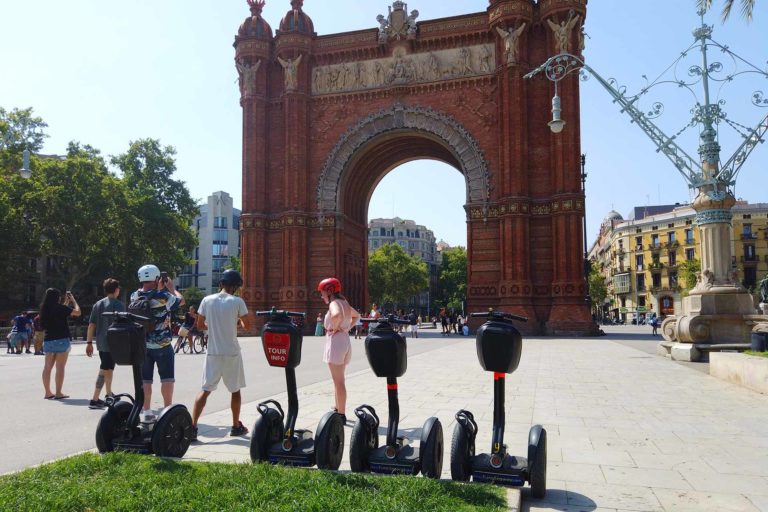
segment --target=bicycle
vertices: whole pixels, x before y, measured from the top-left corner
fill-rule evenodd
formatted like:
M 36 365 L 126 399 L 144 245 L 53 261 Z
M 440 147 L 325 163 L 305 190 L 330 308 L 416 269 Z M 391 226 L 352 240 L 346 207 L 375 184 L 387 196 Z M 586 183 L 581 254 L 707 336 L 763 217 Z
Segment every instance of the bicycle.
M 207 350 L 208 338 L 207 333 L 203 332 L 195 332 L 193 336 L 192 344 L 195 351 L 195 353 L 201 353 Z

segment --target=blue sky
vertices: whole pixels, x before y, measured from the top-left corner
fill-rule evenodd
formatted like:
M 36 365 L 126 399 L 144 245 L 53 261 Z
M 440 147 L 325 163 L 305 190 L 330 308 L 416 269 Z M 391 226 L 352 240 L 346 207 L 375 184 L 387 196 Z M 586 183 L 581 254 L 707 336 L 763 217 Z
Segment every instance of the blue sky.
M 70 139 L 92 144 L 108 155 L 124 152 L 130 140 L 151 136 L 176 147 L 179 175 L 198 199 L 216 190 L 226 190 L 241 204 L 241 116 L 232 45 L 237 28 L 249 12 L 245 0 L 135 0 L 131 2 L 107 2 L 103 0 L 53 1 L 7 1 L 0 2 L 2 65 L 0 76 L 0 105 L 7 109 L 30 106 L 50 124 L 44 153 L 62 153 Z M 590 242 L 607 212 L 613 209 L 626 216 L 634 205 L 686 202 L 691 199 L 688 188 L 671 163 L 656 151 L 650 140 L 622 114 L 594 79 L 582 83 L 582 151 L 587 154 L 587 220 Z M 588 5 L 586 60 L 604 78 L 614 77 L 632 93 L 645 85 L 642 76 L 657 77 L 693 40 L 691 32 L 699 23 L 694 0 L 591 0 Z M 417 161 L 393 170 L 378 186 L 369 205 L 369 217 L 398 216 L 416 220 L 453 245 L 467 243 L 463 207 L 465 190 L 462 176 L 454 168 L 428 161 Z M 719 19 L 720 2 L 716 0 L 716 10 L 706 16 L 706 23 L 714 25 L 714 38 L 765 71 L 768 59 L 768 0 L 758 0 L 754 21 L 748 25 L 736 12 L 724 26 Z M 318 35 L 376 27 L 376 14 L 385 13 L 390 2 L 378 0 L 305 1 L 304 10 L 312 17 Z M 768 96 L 768 80 L 751 76 L 726 89 L 724 108 L 736 122 L 753 127 L 768 110 L 748 106 L 751 92 L 762 89 Z M 767 201 L 768 195 L 768 143 L 756 148 L 740 173 L 735 195 L 751 202 Z M 660 87 L 648 98 L 665 102 L 666 113 L 656 124 L 670 135 L 686 125 L 693 102 L 676 87 Z M 411 0 L 407 9 L 419 9 L 420 21 L 486 10 L 488 0 Z M 263 15 L 275 30 L 290 5 L 289 0 L 268 0 Z M 722 160 L 728 159 L 740 142 L 721 132 Z M 696 132 L 679 140 L 683 150 L 696 157 Z M 402 185 L 416 181 L 416 188 Z

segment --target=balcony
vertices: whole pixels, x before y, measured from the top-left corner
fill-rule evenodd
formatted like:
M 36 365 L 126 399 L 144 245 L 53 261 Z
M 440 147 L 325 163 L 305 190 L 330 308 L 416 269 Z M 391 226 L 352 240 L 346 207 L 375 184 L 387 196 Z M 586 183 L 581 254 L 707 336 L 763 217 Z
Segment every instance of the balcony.
M 741 263 L 746 264 L 756 264 L 759 262 L 759 258 L 756 254 L 752 256 L 741 256 Z
M 657 251 L 661 250 L 662 246 L 663 245 L 659 242 L 655 242 L 648 245 L 648 249 L 652 251 Z
M 685 241 L 685 244 L 688 245 L 695 245 L 695 239 L 693 238 L 688 239 L 688 237 Z
M 664 264 L 660 262 L 653 262 L 648 266 L 650 270 L 655 271 L 660 271 L 664 266 Z
M 757 238 L 758 238 L 756 233 L 742 233 L 741 236 L 741 240 L 744 241 L 748 241 L 757 240 Z
M 675 241 L 668 242 L 665 244 L 666 248 L 670 250 L 674 250 L 678 248 L 680 245 L 680 243 L 678 241 L 674 240 Z

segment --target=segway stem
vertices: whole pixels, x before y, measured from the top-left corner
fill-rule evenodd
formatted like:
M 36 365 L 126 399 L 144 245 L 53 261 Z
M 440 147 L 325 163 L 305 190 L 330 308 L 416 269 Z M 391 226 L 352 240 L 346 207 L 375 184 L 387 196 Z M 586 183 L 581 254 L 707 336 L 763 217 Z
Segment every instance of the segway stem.
M 295 368 L 286 368 L 285 371 L 288 396 L 288 412 L 285 425 L 284 437 L 288 438 L 292 437 L 294 433 L 294 429 L 298 414 L 298 402 L 295 372 Z
M 504 439 L 505 417 L 505 373 L 494 372 L 494 415 L 493 424 L 492 447 L 492 453 L 497 454 L 503 454 L 504 448 L 503 437 Z
M 127 430 L 131 431 L 138 426 L 139 420 L 139 416 L 143 407 L 144 400 L 144 396 L 142 372 L 142 367 L 139 365 L 132 365 L 132 369 L 135 392 L 135 400 L 130 414 L 127 421 Z
M 388 377 L 387 380 L 388 400 L 389 412 L 387 436 L 387 445 L 395 447 L 397 444 L 397 436 L 399 420 L 399 411 L 398 390 L 397 379 Z

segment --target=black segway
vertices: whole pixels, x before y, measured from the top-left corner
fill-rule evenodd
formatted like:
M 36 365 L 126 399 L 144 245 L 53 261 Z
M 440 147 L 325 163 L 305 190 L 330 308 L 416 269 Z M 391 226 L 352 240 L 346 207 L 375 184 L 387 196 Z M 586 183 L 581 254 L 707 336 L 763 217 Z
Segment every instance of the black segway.
M 105 312 L 103 316 L 113 316 L 114 320 L 108 330 L 107 337 L 111 355 L 117 365 L 132 365 L 135 393 L 135 398 L 127 393 L 119 394 L 109 401 L 107 409 L 99 420 L 95 437 L 98 450 L 102 453 L 118 450 L 168 457 L 182 457 L 187 451 L 193 435 L 192 418 L 186 407 L 180 404 L 174 404 L 162 410 L 156 420 L 143 424 L 139 419 L 144 400 L 143 384 L 141 371 L 146 352 L 145 329 L 135 321 L 144 321 L 148 319 L 128 312 Z
M 305 314 L 273 310 L 259 311 L 255 315 L 271 317 L 264 326 L 261 335 L 264 352 L 270 366 L 285 368 L 288 397 L 288 413 L 286 417 L 280 404 L 273 400 L 264 401 L 257 406 L 260 414 L 253 427 L 250 445 L 250 454 L 252 462 L 267 461 L 274 464 L 308 467 L 316 465 L 321 469 L 337 470 L 340 465 L 344 448 L 344 424 L 341 415 L 330 410 L 319 421 L 314 439 L 311 431 L 294 429 L 298 413 L 298 402 L 295 369 L 301 362 L 302 337 L 301 330 L 291 321 L 291 317 L 304 318 Z
M 370 319 L 362 319 L 366 324 L 378 323 L 367 336 L 365 340 L 365 350 L 368 361 L 376 376 L 387 378 L 389 419 L 385 446 L 379 447 L 378 429 L 380 421 L 373 407 L 369 405 L 362 405 L 356 408 L 354 412 L 358 419 L 352 431 L 350 445 L 350 463 L 352 472 L 369 472 L 395 474 L 417 474 L 421 471 L 424 476 L 439 479 L 442 471 L 443 453 L 443 433 L 440 421 L 435 417 L 428 418 L 423 425 L 419 447 L 412 447 L 407 438 L 397 437 L 399 418 L 398 387 L 397 378 L 405 373 L 407 366 L 407 351 L 406 342 L 401 335 L 393 330 L 392 324 L 408 324 L 408 321 L 398 320 L 393 315 L 388 318 Z
M 491 452 L 475 455 L 475 439 L 478 428 L 471 411 L 459 410 L 456 415 L 457 424 L 454 430 L 451 449 L 451 475 L 453 480 L 467 481 L 471 478 L 475 481 L 517 486 L 530 482 L 532 497 L 543 498 L 546 491 L 546 430 L 540 425 L 534 425 L 529 432 L 527 458 L 509 455 L 503 441 L 505 422 L 505 375 L 515 371 L 519 364 L 522 347 L 522 336 L 514 326 L 512 320 L 527 321 L 527 318 L 507 313 L 491 311 L 487 313 L 471 313 L 475 317 L 489 318 L 478 330 L 476 337 L 477 356 L 483 369 L 494 373 L 494 413 Z

